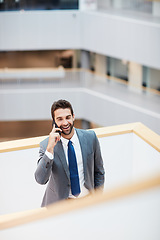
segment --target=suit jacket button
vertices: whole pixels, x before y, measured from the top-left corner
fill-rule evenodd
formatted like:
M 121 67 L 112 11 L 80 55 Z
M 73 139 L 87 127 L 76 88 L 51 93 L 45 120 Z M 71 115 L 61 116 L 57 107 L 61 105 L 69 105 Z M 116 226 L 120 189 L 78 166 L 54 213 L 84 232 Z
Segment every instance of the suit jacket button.
M 47 169 L 49 165 L 49 162 L 47 162 L 46 167 Z

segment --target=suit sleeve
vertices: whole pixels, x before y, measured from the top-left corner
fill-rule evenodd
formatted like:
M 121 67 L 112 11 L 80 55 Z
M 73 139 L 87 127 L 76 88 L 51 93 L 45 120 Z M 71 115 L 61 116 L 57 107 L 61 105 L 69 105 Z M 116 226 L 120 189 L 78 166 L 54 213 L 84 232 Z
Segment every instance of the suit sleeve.
M 94 147 L 95 151 L 93 152 L 95 152 L 94 161 L 94 187 L 95 189 L 100 187 L 103 188 L 104 184 L 104 177 L 105 173 L 103 164 L 103 160 L 101 154 L 100 145 L 97 137 L 95 133 L 95 138 Z
M 53 161 L 52 159 L 49 159 L 45 153 L 45 150 L 42 145 L 40 145 L 39 156 L 39 158 L 36 171 L 35 173 L 35 177 L 36 181 L 40 184 L 46 184 L 48 181 L 51 174 Z

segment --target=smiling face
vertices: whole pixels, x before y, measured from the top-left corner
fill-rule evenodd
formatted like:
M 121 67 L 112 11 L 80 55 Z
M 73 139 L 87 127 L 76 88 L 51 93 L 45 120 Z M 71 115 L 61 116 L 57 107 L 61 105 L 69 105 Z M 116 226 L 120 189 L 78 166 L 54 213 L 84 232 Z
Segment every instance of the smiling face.
M 54 117 L 55 121 L 59 128 L 61 128 L 62 132 L 62 136 L 65 138 L 69 139 L 73 136 L 74 132 L 74 127 L 73 129 L 74 124 L 74 120 L 75 118 L 74 113 L 72 116 L 71 111 L 69 108 L 62 109 L 64 108 L 60 108 L 54 111 Z

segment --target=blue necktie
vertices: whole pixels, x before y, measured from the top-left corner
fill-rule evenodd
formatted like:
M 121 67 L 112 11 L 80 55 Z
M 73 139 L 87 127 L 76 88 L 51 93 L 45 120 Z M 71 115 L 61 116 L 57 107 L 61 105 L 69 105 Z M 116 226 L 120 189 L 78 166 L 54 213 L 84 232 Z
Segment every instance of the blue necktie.
M 79 179 L 77 163 L 75 152 L 74 148 L 71 141 L 69 139 L 68 146 L 68 157 L 69 167 L 70 175 L 71 187 L 71 191 L 74 196 L 76 196 L 80 194 L 80 188 Z

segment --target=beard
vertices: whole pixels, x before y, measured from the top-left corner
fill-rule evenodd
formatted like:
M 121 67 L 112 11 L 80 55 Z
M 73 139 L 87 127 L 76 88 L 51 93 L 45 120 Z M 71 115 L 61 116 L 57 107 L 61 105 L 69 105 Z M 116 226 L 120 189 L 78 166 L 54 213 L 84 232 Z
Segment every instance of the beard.
M 70 135 L 70 133 L 71 133 L 74 126 L 74 122 L 73 124 L 69 124 L 69 125 L 65 131 L 65 127 L 60 126 L 60 129 L 63 131 L 61 133 L 65 135 Z

